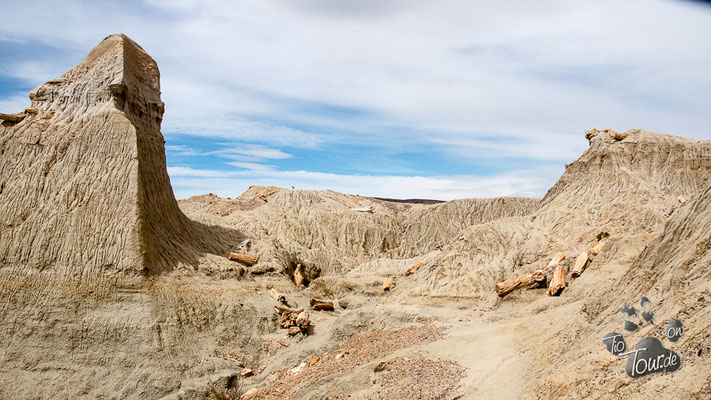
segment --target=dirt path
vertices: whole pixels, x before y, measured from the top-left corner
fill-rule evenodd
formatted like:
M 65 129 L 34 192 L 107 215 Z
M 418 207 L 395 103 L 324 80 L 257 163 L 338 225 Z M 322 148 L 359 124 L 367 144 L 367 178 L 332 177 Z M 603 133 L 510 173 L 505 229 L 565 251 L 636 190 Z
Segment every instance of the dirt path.
M 460 393 L 464 394 L 465 399 L 483 398 L 494 399 L 510 399 L 517 398 L 525 386 L 526 367 L 530 361 L 517 349 L 514 328 L 518 323 L 517 321 L 484 322 L 477 320 L 464 322 L 459 322 L 447 331 L 447 338 L 424 346 L 417 350 L 420 356 L 427 358 L 442 358 L 456 361 L 467 369 L 467 375 L 461 380 L 462 388 Z

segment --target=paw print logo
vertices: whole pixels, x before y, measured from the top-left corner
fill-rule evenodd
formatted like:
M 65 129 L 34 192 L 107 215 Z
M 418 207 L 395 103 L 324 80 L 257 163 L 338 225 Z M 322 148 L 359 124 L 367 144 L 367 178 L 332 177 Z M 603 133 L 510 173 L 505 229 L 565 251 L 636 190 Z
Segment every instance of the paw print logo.
M 642 320 L 637 323 L 633 322 L 628 319 L 624 321 L 624 329 L 629 332 L 633 332 L 637 330 L 642 324 L 646 323 L 654 326 L 654 312 L 646 308 L 652 303 L 646 296 L 642 296 L 640 301 L 641 313 Z M 629 306 L 625 302 L 620 309 L 620 313 L 626 314 L 629 319 L 638 317 L 637 310 L 633 307 Z
M 625 369 L 628 376 L 636 378 L 659 372 L 674 372 L 680 367 L 681 361 L 679 354 L 665 347 L 659 339 L 652 337 L 646 337 L 639 341 L 633 350 L 627 352 L 627 345 L 622 334 L 615 332 L 610 332 L 603 337 L 603 342 L 610 353 L 619 357 L 629 356 Z M 621 313 L 625 314 L 628 319 L 624 320 L 623 329 L 628 332 L 635 332 L 642 324 L 654 325 L 654 312 L 648 309 L 652 302 L 644 295 L 639 302 L 641 319 L 634 323 L 631 319 L 638 318 L 638 312 L 634 307 L 624 303 L 620 309 Z M 677 318 L 668 323 L 665 332 L 667 339 L 673 343 L 677 342 L 683 334 L 683 325 Z

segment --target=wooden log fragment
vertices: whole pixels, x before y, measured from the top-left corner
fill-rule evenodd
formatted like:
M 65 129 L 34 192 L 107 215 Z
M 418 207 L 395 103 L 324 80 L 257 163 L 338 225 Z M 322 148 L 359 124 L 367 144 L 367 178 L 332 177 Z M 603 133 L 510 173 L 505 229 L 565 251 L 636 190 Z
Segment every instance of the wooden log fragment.
M 551 260 L 544 270 L 546 274 L 554 269 L 557 265 L 561 263 L 565 258 L 566 257 L 564 253 L 557 253 Z
M 573 269 L 571 273 L 571 278 L 578 278 L 587 267 L 589 263 L 590 259 L 587 251 L 580 254 L 577 258 Z
M 547 292 L 548 296 L 558 296 L 565 289 L 566 285 L 566 276 L 565 269 L 561 266 L 557 266 L 554 273 L 552 280 Z
M 259 259 L 259 257 L 257 256 L 253 256 L 244 254 L 234 253 L 230 252 L 229 256 L 229 260 L 238 262 L 247 266 L 251 266 L 257 263 Z
M 530 274 L 524 275 L 502 282 L 496 284 L 496 293 L 502 298 L 514 290 L 539 285 L 546 280 L 546 273 L 542 270 L 538 270 Z
M 298 314 L 298 315 L 295 322 L 296 322 L 296 326 L 298 326 L 301 330 L 305 332 L 308 328 L 310 324 L 309 315 L 308 311 L 303 311 Z
M 332 311 L 334 310 L 334 306 L 333 302 L 326 301 L 317 299 L 315 298 L 311 298 L 310 300 L 310 304 L 313 310 L 321 310 Z
M 297 288 L 301 287 L 304 281 L 303 270 L 303 268 L 301 264 L 297 264 L 297 266 L 294 273 L 294 283 Z
M 602 240 L 603 241 L 598 242 L 594 247 L 589 250 L 589 256 L 593 256 L 599 254 L 599 253 L 605 245 L 606 241 Z
M 308 367 L 310 367 L 314 365 L 320 361 L 320 357 L 318 356 L 310 355 L 308 361 Z
M 279 292 L 272 288 L 269 291 L 270 296 L 276 301 L 286 304 L 287 303 L 287 299 L 285 295 Z
M 427 259 L 423 259 L 421 260 L 406 271 L 403 275 L 404 276 L 408 276 L 413 274 L 418 271 L 418 270 L 424 263 Z
M 258 388 L 252 388 L 244 393 L 241 398 L 241 400 L 251 400 L 255 399 L 257 395 L 261 392 L 262 389 Z
M 286 312 L 290 312 L 293 311 L 289 308 L 283 305 L 279 304 L 275 305 L 274 306 L 275 311 L 279 314 L 282 314 Z

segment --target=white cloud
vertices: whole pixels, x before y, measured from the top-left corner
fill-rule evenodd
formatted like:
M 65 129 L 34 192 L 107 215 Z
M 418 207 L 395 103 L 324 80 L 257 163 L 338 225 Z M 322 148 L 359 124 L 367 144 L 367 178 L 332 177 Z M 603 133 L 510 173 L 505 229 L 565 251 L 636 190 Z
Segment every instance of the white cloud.
M 236 146 L 229 144 L 223 144 L 227 146 L 231 146 L 219 150 L 208 153 L 209 154 L 213 154 L 225 158 L 232 158 L 237 157 L 237 159 L 245 156 L 255 160 L 274 159 L 287 159 L 293 156 L 280 150 L 259 145 L 246 145 Z
M 31 8 L 21 3 L 3 5 L 8 17 L 0 26 L 0 39 L 49 45 L 72 54 L 84 54 L 106 35 L 121 31 L 132 37 L 153 56 L 161 67 L 163 100 L 167 103 L 163 129 L 167 142 L 181 134 L 260 145 L 283 154 L 258 151 L 222 153 L 233 162 L 265 165 L 262 161 L 290 154 L 277 148 L 337 149 L 341 146 L 367 146 L 371 151 L 391 154 L 416 148 L 436 152 L 442 157 L 535 160 L 557 165 L 571 161 L 587 147 L 582 131 L 592 127 L 618 129 L 641 128 L 711 140 L 711 73 L 711 57 L 706 40 L 711 34 L 711 10 L 685 1 L 651 0 L 572 2 L 567 0 L 515 1 L 511 2 L 394 0 L 357 0 L 342 2 L 325 0 L 233 1 L 150 1 L 129 6 L 74 0 L 55 0 Z M 56 65 L 52 58 L 28 61 L 4 60 L 3 74 L 38 84 L 71 65 Z M 358 178 L 327 178 L 309 174 L 302 183 L 316 186 L 332 184 L 350 193 L 366 187 Z M 465 179 L 454 179 L 472 192 L 460 191 L 467 197 L 496 188 L 506 195 L 512 188 L 483 178 Z M 291 186 L 292 172 L 269 171 L 272 175 L 259 177 Z M 442 177 L 432 182 L 444 197 L 457 191 L 440 186 L 450 178 Z M 424 195 L 413 179 L 400 178 L 395 182 Z M 214 179 L 251 179 L 255 176 L 228 176 Z M 404 165 L 418 171 L 427 165 Z
M 515 171 L 488 176 L 465 175 L 428 177 L 420 176 L 399 176 L 347 175 L 301 171 L 268 171 L 246 170 L 226 172 L 172 167 L 168 169 L 176 197 L 183 198 L 210 192 L 226 197 L 235 197 L 252 185 L 268 185 L 288 188 L 294 186 L 299 189 L 322 190 L 334 190 L 340 192 L 370 196 L 396 198 L 417 198 L 447 200 L 471 197 L 526 196 L 540 197 L 563 172 L 563 166 L 559 167 L 544 167 Z
M 26 93 L 21 94 L 17 93 L 4 97 L 0 97 L 0 112 L 10 114 L 19 112 L 30 106 L 30 101 Z
M 245 169 L 249 170 L 262 171 L 270 171 L 276 168 L 272 165 L 262 164 L 258 163 L 246 162 L 227 162 L 226 164 Z

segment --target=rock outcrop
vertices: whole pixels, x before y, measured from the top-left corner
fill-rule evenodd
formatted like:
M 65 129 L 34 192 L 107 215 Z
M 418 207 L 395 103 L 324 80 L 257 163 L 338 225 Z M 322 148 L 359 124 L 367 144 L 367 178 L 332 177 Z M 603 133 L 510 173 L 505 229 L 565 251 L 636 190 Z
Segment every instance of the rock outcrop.
M 38 270 L 60 270 L 77 277 L 110 273 L 118 274 L 125 283 L 137 283 L 144 277 L 174 268 L 177 264 L 195 265 L 200 252 L 216 250 L 216 235 L 209 235 L 204 227 L 196 226 L 180 211 L 174 198 L 166 168 L 163 137 L 159 131 L 165 105 L 160 100 L 159 73 L 156 63 L 140 46 L 124 35 L 112 35 L 100 43 L 79 65 L 65 73 L 62 77 L 39 86 L 30 93 L 32 104 L 21 120 L 6 120 L 0 135 L 0 222 L 3 228 L 0 243 L 0 266 L 18 266 Z
M 212 343 L 234 333 L 241 339 L 230 346 L 231 351 L 248 346 L 250 357 L 259 358 L 258 343 L 250 339 L 268 326 L 258 327 L 253 305 L 234 293 L 211 285 L 206 291 L 198 279 L 176 280 L 171 274 L 190 275 L 195 270 L 220 270 L 237 278 L 241 271 L 225 258 L 229 251 L 245 237 L 234 229 L 197 223 L 188 219 L 179 209 L 170 185 L 160 127 L 164 106 L 160 99 L 159 72 L 155 61 L 126 35 L 111 35 L 101 42 L 81 63 L 58 79 L 41 85 L 30 93 L 31 107 L 21 113 L 0 115 L 0 347 L 0 398 L 159 398 L 178 390 L 182 381 L 205 376 L 233 367 L 231 362 L 209 358 Z

